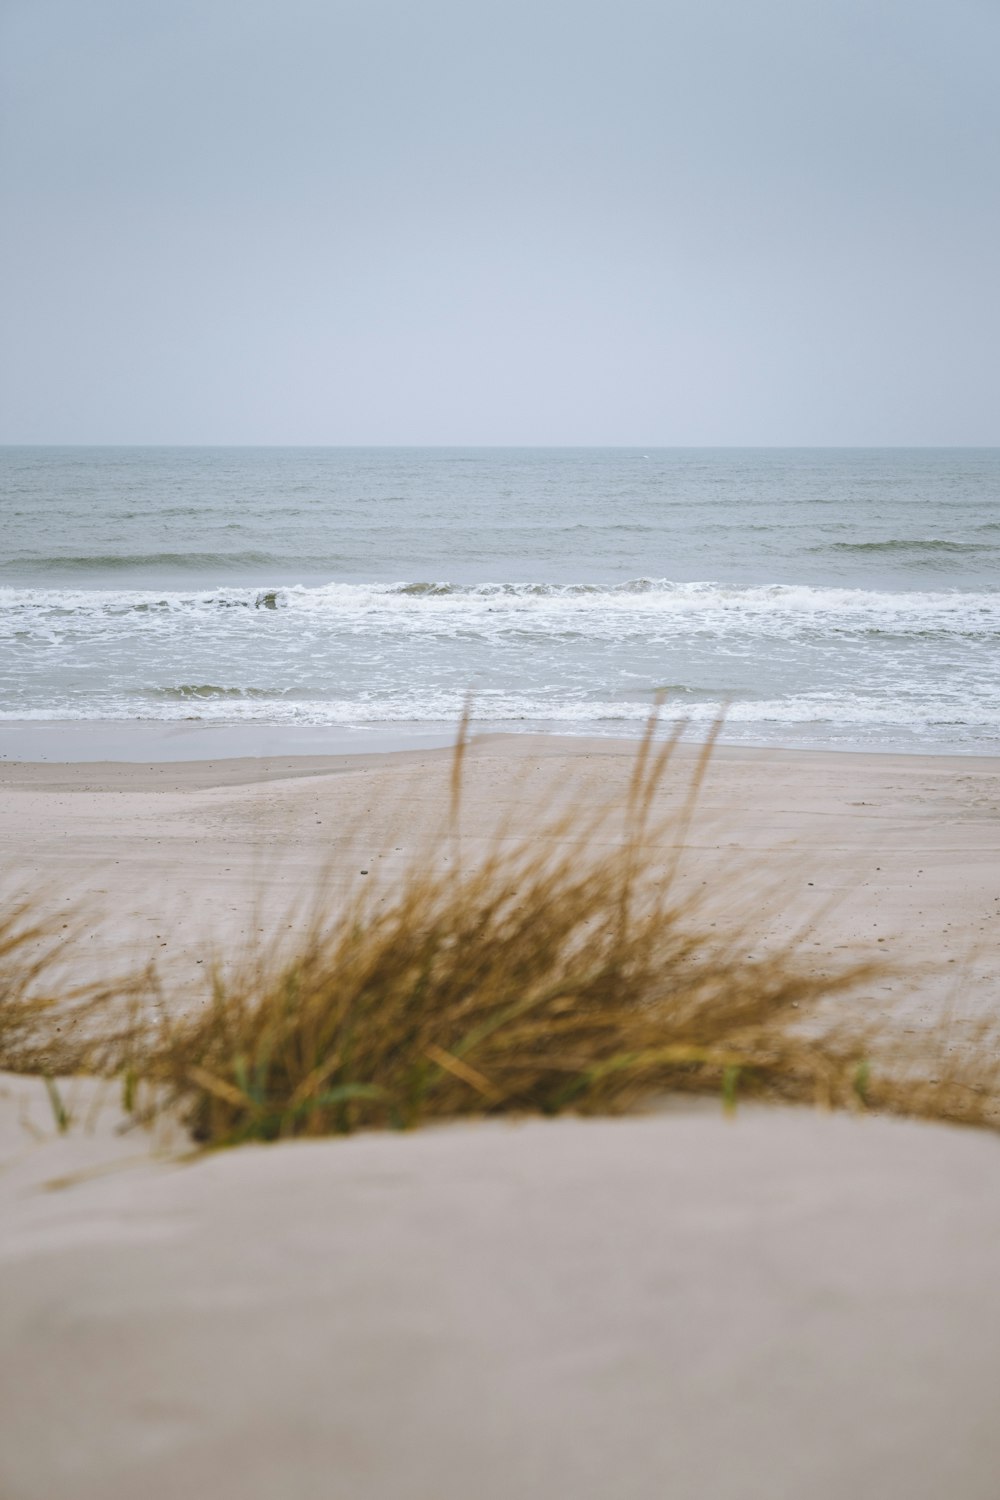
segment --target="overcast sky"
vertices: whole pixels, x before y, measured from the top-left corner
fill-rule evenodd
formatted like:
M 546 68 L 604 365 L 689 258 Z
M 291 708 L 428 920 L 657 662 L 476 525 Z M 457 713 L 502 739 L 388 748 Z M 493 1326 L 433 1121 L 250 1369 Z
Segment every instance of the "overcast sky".
M 7 442 L 429 444 L 999 444 L 1000 431 L 1000 4 L 997 0 L 284 0 L 0 0 L 3 96 L 0 440 Z

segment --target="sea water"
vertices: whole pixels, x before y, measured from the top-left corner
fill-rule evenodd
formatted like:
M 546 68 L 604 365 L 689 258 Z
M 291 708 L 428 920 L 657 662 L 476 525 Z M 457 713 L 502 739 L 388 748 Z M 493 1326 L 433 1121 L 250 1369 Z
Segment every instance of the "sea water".
M 474 719 L 482 728 L 608 734 L 633 733 L 662 694 L 664 715 L 707 725 L 724 711 L 728 739 L 750 743 L 993 752 L 1000 750 L 1000 450 L 351 449 L 0 448 L 0 719 L 17 720 L 151 721 L 422 730 L 452 726 L 470 694 Z

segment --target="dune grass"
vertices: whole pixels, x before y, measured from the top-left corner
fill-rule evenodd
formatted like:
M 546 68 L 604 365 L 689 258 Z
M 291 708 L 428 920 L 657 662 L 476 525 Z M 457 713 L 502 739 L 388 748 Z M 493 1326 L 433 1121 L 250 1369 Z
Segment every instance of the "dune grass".
M 138 977 L 111 975 L 98 979 L 79 977 L 75 960 L 86 916 L 78 907 L 58 923 L 40 914 L 42 899 L 28 895 L 0 901 L 0 1068 L 11 1072 L 38 1073 L 48 1077 L 82 1068 L 114 1070 L 130 1044 L 133 1030 L 131 1016 L 139 1000 Z
M 665 1091 L 716 1091 L 729 1107 L 749 1095 L 994 1123 L 1000 1092 L 996 1031 L 986 1027 L 971 1051 L 931 1036 L 932 1061 L 878 1058 L 878 1033 L 864 1018 L 864 988 L 886 966 L 862 960 L 817 972 L 794 947 L 752 958 L 755 933 L 708 927 L 699 904 L 678 879 L 683 846 L 712 746 L 705 745 L 680 808 L 666 826 L 652 815 L 678 736 L 658 744 L 654 716 L 636 755 L 623 822 L 608 838 L 609 812 L 579 807 L 542 821 L 528 837 L 498 838 L 484 858 L 463 867 L 460 834 L 465 728 L 455 749 L 449 826 L 380 900 L 366 885 L 337 905 L 322 886 L 308 912 L 282 941 L 267 939 L 239 958 L 224 954 L 211 973 L 209 998 L 201 1008 L 177 1008 L 149 971 L 127 984 L 53 1001 L 36 998 L 50 949 L 24 909 L 0 928 L 0 968 L 17 978 L 0 980 L 0 1065 L 49 1072 L 84 1069 L 121 1074 L 125 1107 L 141 1119 L 159 1108 L 179 1112 L 196 1141 L 209 1145 L 342 1133 L 368 1127 L 408 1128 L 436 1119 L 507 1112 L 621 1112 Z M 817 1023 L 819 1003 L 850 991 L 858 1000 L 839 1009 L 837 1023 Z

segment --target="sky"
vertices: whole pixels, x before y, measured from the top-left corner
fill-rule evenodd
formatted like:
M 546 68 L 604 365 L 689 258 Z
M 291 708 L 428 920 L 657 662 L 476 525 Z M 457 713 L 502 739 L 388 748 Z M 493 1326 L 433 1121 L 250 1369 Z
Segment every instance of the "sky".
M 1000 440 L 1000 6 L 995 0 L 263 0 L 0 0 L 0 441 L 8 443 L 795 445 L 998 445 Z

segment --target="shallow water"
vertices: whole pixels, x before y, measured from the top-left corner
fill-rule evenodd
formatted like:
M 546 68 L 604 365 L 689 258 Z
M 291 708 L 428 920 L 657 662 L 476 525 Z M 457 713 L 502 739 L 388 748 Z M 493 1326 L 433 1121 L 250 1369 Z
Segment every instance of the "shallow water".
M 597 450 L 9 449 L 0 450 L 4 544 L 0 570 L 0 716 L 9 719 L 144 720 L 428 729 L 454 720 L 470 690 L 482 726 L 621 733 L 642 722 L 657 691 L 666 690 L 666 711 L 707 723 L 725 706 L 729 739 L 766 743 L 979 751 L 1000 749 L 1000 450 Z

